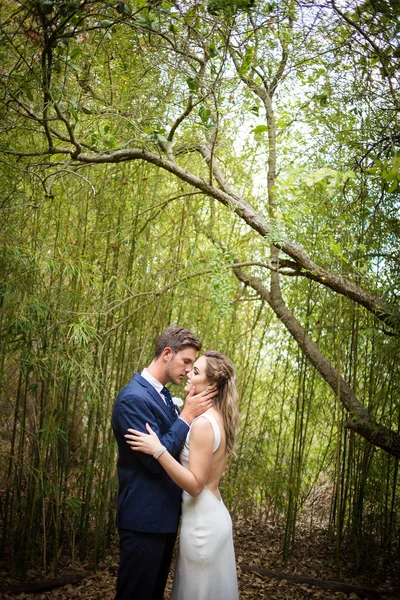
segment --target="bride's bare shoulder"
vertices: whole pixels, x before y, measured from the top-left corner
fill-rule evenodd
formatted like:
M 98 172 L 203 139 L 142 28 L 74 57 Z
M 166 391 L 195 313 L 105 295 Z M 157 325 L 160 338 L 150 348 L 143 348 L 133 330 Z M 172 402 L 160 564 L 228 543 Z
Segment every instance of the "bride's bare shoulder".
M 208 418 L 203 414 L 204 415 L 200 415 L 193 420 L 191 427 L 191 431 L 205 431 L 209 429 L 212 429 L 212 426 Z

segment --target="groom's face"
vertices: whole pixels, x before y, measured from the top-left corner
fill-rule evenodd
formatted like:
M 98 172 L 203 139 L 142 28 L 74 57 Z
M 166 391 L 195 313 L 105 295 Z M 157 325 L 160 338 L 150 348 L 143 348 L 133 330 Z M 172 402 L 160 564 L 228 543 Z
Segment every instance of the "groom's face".
M 166 363 L 166 375 L 170 383 L 178 384 L 185 378 L 192 368 L 193 363 L 195 360 L 197 352 L 195 348 L 187 347 L 175 353 L 170 349 Z

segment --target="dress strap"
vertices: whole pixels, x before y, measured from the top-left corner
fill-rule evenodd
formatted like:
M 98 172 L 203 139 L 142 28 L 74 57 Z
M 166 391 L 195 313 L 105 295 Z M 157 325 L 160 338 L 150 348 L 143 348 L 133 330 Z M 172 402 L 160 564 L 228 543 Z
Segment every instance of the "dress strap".
M 206 412 L 201 415 L 197 417 L 194 420 L 201 418 L 206 418 L 210 423 L 213 429 L 214 434 L 214 438 L 213 453 L 215 453 L 219 446 L 221 441 L 221 434 L 219 426 L 215 417 L 207 412 Z

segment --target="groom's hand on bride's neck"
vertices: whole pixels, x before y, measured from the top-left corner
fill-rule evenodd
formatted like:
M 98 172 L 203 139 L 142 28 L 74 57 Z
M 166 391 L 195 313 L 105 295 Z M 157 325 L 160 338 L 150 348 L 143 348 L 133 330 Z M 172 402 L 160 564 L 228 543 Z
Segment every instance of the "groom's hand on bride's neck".
M 196 395 L 195 388 L 192 388 L 186 397 L 184 407 L 181 412 L 180 417 L 190 425 L 194 418 L 202 414 L 214 406 L 213 399 L 218 393 L 215 385 L 212 385 Z

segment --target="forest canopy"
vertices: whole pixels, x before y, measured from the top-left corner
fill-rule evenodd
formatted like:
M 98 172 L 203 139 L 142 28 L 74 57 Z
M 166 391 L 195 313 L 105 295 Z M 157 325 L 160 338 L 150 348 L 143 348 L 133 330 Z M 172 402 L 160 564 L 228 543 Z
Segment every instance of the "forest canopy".
M 400 9 L 387 0 L 348 1 L 238 0 L 185 1 L 5 0 L 1 24 L 1 247 L 1 364 L 3 428 L 2 477 L 3 547 L 28 561 L 39 530 L 45 562 L 67 546 L 85 555 L 90 545 L 99 554 L 112 535 L 115 486 L 115 449 L 108 421 L 114 396 L 134 370 L 145 366 L 160 329 L 173 322 L 195 329 L 207 348 L 216 348 L 230 355 L 237 366 L 241 400 L 241 426 L 236 457 L 230 465 L 223 486 L 233 511 L 286 517 L 285 552 L 294 543 L 297 514 L 317 489 L 327 485 L 332 503 L 328 520 L 340 539 L 345 535 L 359 546 L 365 531 L 374 532 L 391 551 L 399 516 L 398 461 L 400 455 L 399 352 L 399 204 L 400 176 L 399 137 Z M 29 531 L 27 548 L 18 547 L 18 534 Z M 92 521 L 103 523 L 93 532 Z

